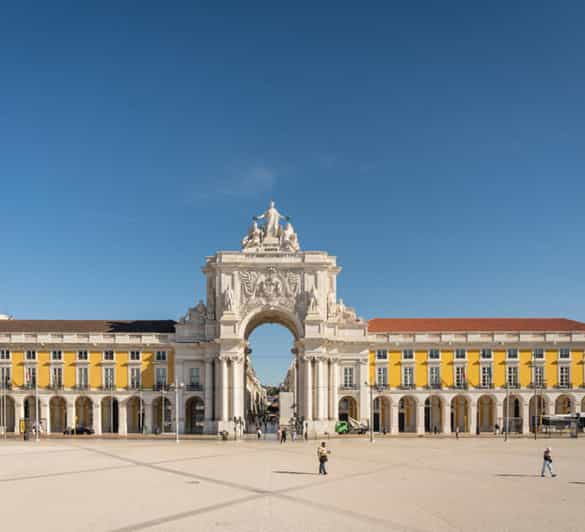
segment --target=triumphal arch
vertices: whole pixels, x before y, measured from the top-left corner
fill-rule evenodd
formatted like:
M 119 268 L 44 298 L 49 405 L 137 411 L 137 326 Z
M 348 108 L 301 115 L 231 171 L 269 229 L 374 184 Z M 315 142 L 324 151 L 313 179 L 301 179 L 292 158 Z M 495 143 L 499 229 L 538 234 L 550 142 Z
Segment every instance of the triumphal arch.
M 267 210 L 254 218 L 239 251 L 220 251 L 208 258 L 202 270 L 206 277 L 206 301 L 201 301 L 177 323 L 175 340 L 177 373 L 181 374 L 181 366 L 195 360 L 204 361 L 204 379 L 205 431 L 211 433 L 224 430 L 233 431 L 236 424 L 246 423 L 245 386 L 245 371 L 250 355 L 248 339 L 254 328 L 266 323 L 278 323 L 288 328 L 294 337 L 293 356 L 295 411 L 310 435 L 333 431 L 338 416 L 339 358 L 355 358 L 361 369 L 361 378 L 366 379 L 368 354 L 367 323 L 361 319 L 337 297 L 337 276 L 341 270 L 335 257 L 323 251 L 303 251 L 289 217 L 279 212 L 272 201 Z

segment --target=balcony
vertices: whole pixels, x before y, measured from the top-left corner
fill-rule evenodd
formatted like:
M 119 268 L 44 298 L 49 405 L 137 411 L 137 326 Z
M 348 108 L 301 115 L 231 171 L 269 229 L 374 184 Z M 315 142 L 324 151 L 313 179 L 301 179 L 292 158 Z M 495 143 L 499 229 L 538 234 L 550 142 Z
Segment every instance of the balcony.
M 64 387 L 62 383 L 52 383 L 50 384 L 49 384 L 48 388 L 55 391 L 63 391 Z
M 170 385 L 169 385 L 165 383 L 156 383 L 158 384 L 154 384 L 151 391 L 166 392 L 170 391 Z
M 114 391 L 117 389 L 115 385 L 116 384 L 106 384 L 104 385 L 103 385 L 99 388 L 103 391 Z
M 340 385 L 339 387 L 339 391 L 341 391 L 350 392 L 359 390 L 359 386 L 356 384 L 348 384 L 346 385 Z
M 196 392 L 200 392 L 204 391 L 204 386 L 201 384 L 188 384 L 185 386 L 185 390 L 188 391 Z
M 139 383 L 134 383 L 136 384 L 131 384 L 126 387 L 127 390 L 130 391 L 142 391 L 143 389 L 142 385 Z
M 528 388 L 533 389 L 546 389 L 547 387 L 546 383 L 530 383 L 528 386 Z
M 468 390 L 469 386 L 467 383 L 460 383 L 458 384 L 454 384 L 454 385 L 450 387 L 455 390 Z
M 89 385 L 87 384 L 77 384 L 73 387 L 75 391 L 76 390 L 81 391 L 86 391 L 90 389 Z
M 561 384 L 560 383 L 556 385 L 553 387 L 556 389 L 572 389 L 573 387 L 571 383 Z
M 371 386 L 374 390 L 379 392 L 386 391 L 390 389 L 390 386 L 386 383 L 380 384 L 377 383 Z
M 5 390 L 12 390 L 12 383 L 10 382 L 6 382 L 4 383 L 0 383 L 0 389 Z
M 508 389 L 519 389 L 520 387 L 519 383 L 515 382 L 517 383 L 508 383 L 501 386 L 501 389 L 505 390 Z
M 36 383 L 34 382 L 26 382 L 28 383 L 24 383 L 23 388 L 29 390 L 35 389 L 36 385 Z
M 416 385 L 414 383 L 410 383 L 404 384 L 404 383 L 399 386 L 399 389 L 404 390 L 414 390 L 416 389 Z
M 441 390 L 443 387 L 441 383 L 431 383 L 427 385 L 426 384 L 425 389 L 430 390 Z
M 477 389 L 492 389 L 494 388 L 494 384 L 492 383 L 484 383 L 476 386 Z

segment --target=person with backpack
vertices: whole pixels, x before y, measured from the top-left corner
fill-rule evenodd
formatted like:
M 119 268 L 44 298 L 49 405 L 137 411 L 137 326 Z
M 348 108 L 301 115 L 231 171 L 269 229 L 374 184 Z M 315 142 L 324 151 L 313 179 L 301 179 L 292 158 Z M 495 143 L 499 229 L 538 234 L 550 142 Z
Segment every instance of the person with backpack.
M 319 475 L 324 474 L 322 475 L 327 475 L 326 464 L 328 460 L 328 455 L 332 452 L 326 448 L 326 442 L 322 441 L 321 444 L 317 450 L 317 454 L 319 463 Z
M 552 459 L 551 448 L 547 447 L 544 452 L 543 457 L 543 463 L 541 473 L 541 477 L 545 477 L 545 469 L 548 469 L 549 473 L 550 473 L 551 477 L 556 477 L 552 465 Z

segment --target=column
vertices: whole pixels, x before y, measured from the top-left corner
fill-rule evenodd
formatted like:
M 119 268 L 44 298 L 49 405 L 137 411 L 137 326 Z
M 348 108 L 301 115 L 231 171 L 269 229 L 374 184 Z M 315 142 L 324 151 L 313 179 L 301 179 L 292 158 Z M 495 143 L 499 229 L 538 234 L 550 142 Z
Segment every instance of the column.
M 304 391 L 303 384 L 304 383 L 303 376 L 304 367 L 303 364 L 302 356 L 297 353 L 296 358 L 297 371 L 296 376 L 296 387 L 295 394 L 296 412 L 298 418 L 304 417 L 305 413 L 304 401 L 305 401 Z
M 94 434 L 98 435 L 102 433 L 101 418 L 101 403 L 98 397 L 93 401 L 92 406 L 93 410 L 92 414 L 93 420 L 93 426 Z
M 243 390 L 244 368 L 243 356 L 237 356 L 232 358 L 232 377 L 233 381 L 232 388 L 232 413 L 233 417 L 245 419 L 244 418 L 243 404 L 244 394 Z
M 153 415 L 152 400 L 146 400 L 145 398 L 143 407 L 144 409 L 144 433 L 148 432 L 152 433 L 153 425 Z
M 329 391 L 330 401 L 330 419 L 337 421 L 339 416 L 338 413 L 338 371 L 339 373 L 338 364 L 338 359 L 333 357 L 330 361 L 330 385 L 331 387 Z
M 213 418 L 213 389 L 214 391 L 213 382 L 213 363 L 211 359 L 205 359 L 204 394 L 204 399 L 205 403 L 204 408 L 204 417 L 205 421 L 211 421 Z
M 326 418 L 326 407 L 324 390 L 325 386 L 324 379 L 324 361 L 323 357 L 319 356 L 316 360 L 316 386 L 317 390 L 316 397 L 317 402 L 316 409 L 316 420 L 322 420 Z
M 469 413 L 469 429 L 470 433 L 475 435 L 477 432 L 477 402 L 475 398 L 472 398 L 470 402 Z
M 506 420 L 504 419 L 503 406 L 503 401 L 496 400 L 495 411 L 494 430 L 496 422 L 500 426 L 500 431 L 507 430 L 506 424 Z
M 425 434 L 425 404 L 421 397 L 418 402 L 416 408 L 416 430 L 417 434 Z
M 304 379 L 305 405 L 305 410 L 304 414 L 305 420 L 313 420 L 313 389 L 312 366 L 312 362 L 311 357 L 306 356 L 303 361 L 304 367 Z
M 441 407 L 442 409 L 442 414 L 441 418 L 442 422 L 441 432 L 444 434 L 448 434 L 451 433 L 451 406 L 449 401 L 445 398 L 443 398 Z
M 74 397 L 68 397 L 66 400 L 66 423 L 65 421 L 66 428 L 68 427 L 74 429 L 76 425 L 75 400 L 77 399 Z
M 399 434 L 399 399 L 392 401 L 391 408 L 391 421 L 390 432 L 395 434 Z
M 221 421 L 228 421 L 228 396 L 229 386 L 228 373 L 227 360 L 224 356 L 220 360 L 220 392 L 221 396 L 220 407 L 220 415 L 219 417 Z
M 366 358 L 360 360 L 359 365 L 359 416 L 361 422 L 370 422 L 370 402 L 369 391 L 368 360 L 367 355 Z
M 47 398 L 42 401 L 42 410 L 45 414 L 45 423 L 43 428 L 48 435 L 51 431 L 51 423 L 50 408 L 49 399 Z M 39 423 L 41 423 L 41 420 L 39 420 Z
M 529 401 L 523 401 L 522 406 L 522 434 L 530 434 L 530 423 L 531 425 L 529 406 Z
M 118 431 L 119 435 L 126 436 L 127 434 L 127 400 L 118 400 Z

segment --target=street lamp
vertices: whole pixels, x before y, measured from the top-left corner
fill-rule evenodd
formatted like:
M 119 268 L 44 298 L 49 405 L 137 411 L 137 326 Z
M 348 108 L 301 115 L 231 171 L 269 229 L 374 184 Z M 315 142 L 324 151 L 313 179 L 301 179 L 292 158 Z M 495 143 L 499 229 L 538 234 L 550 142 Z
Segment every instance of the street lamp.
M 374 443 L 373 421 L 374 419 L 374 402 L 373 393 L 374 387 L 379 394 L 384 388 L 384 386 L 376 384 L 370 384 L 366 381 L 364 384 L 365 386 L 369 386 L 370 392 L 370 406 L 369 433 L 369 437 L 370 443 Z
M 179 391 L 184 388 L 184 383 L 179 383 L 178 380 L 175 380 L 175 407 L 176 429 L 176 443 L 180 443 L 179 434 Z

